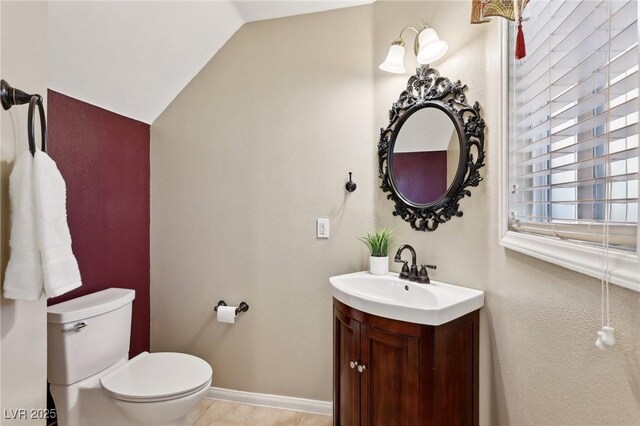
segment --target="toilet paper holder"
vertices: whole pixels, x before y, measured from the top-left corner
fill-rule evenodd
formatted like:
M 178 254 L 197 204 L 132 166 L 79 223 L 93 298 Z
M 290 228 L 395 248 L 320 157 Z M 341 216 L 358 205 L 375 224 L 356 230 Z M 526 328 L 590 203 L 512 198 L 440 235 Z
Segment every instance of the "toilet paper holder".
M 235 311 L 235 315 L 237 315 L 241 312 L 247 312 L 249 308 L 249 306 L 246 302 L 242 301 Z M 214 311 L 217 311 L 219 306 L 227 306 L 227 304 L 224 300 L 220 300 L 216 306 L 214 307 Z

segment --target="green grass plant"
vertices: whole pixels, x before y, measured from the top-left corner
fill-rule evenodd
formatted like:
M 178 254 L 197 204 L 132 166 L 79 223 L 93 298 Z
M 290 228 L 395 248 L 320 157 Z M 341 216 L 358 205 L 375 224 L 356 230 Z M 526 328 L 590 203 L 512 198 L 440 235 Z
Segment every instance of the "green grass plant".
M 359 238 L 369 249 L 372 257 L 383 257 L 388 256 L 388 253 L 393 243 L 393 231 L 385 228 L 380 228 L 371 233 L 367 233 L 367 235 Z

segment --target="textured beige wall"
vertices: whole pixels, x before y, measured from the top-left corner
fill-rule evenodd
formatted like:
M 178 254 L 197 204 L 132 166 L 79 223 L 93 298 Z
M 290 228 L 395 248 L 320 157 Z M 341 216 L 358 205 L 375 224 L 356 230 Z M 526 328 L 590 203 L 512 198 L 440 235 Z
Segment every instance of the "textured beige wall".
M 340 11 L 253 23 L 243 26 L 153 124 L 151 150 L 151 349 L 185 351 L 204 357 L 214 368 L 214 386 L 257 392 L 330 400 L 332 396 L 332 309 L 328 277 L 362 269 L 367 261 L 365 247 L 355 238 L 373 228 L 374 169 L 373 76 L 371 52 L 371 7 L 361 7 Z M 233 326 L 216 322 L 213 308 L 220 299 L 236 305 L 244 299 L 251 307 Z M 315 219 L 329 217 L 331 239 L 316 240 Z M 359 189 L 348 195 L 344 188 L 350 170 Z
M 2 298 L 0 304 L 0 425 L 26 425 L 45 424 L 44 420 L 30 419 L 13 419 L 3 410 L 32 409 L 42 409 L 46 407 L 46 303 L 44 298 L 37 302 L 8 300 Z M 21 90 L 47 95 L 46 53 L 47 2 L 9 2 L 3 1 L 0 6 L 1 33 L 0 66 L 2 78 Z M 0 283 L 8 261 L 9 217 L 8 178 L 13 164 L 4 161 L 13 159 L 15 149 L 19 152 L 27 149 L 27 105 L 12 108 L 8 111 L 0 110 L 1 143 L 0 152 L 0 235 Z
M 214 365 L 214 386 L 327 400 L 331 399 L 331 306 L 327 277 L 365 268 L 366 253 L 354 237 L 379 224 L 395 228 L 399 241 L 414 244 L 422 262 L 437 263 L 434 279 L 486 290 L 486 307 L 482 310 L 481 363 L 481 416 L 483 425 L 638 425 L 640 406 L 639 294 L 612 287 L 612 321 L 617 330 L 618 345 L 610 352 L 600 352 L 592 345 L 599 322 L 600 290 L 598 281 L 502 248 L 498 245 L 498 88 L 498 25 L 469 26 L 469 2 L 382 2 L 357 8 L 250 24 L 240 30 L 152 126 L 152 276 L 152 350 L 183 350 L 203 357 Z M 405 85 L 408 75 L 397 76 L 377 71 L 390 43 L 404 25 L 416 25 L 422 16 L 450 43 L 450 52 L 436 65 L 445 76 L 468 83 L 468 99 L 481 101 L 487 125 L 487 167 L 481 170 L 485 180 L 461 206 L 465 214 L 432 233 L 419 233 L 391 215 L 392 205 L 379 190 L 375 153 L 379 128 L 387 126 L 387 111 Z M 252 307 L 232 326 L 215 323 L 212 308 L 221 297 L 233 304 L 245 299 Z M 331 240 L 315 240 L 313 223 L 318 216 L 332 218 Z M 346 172 L 352 170 L 359 189 L 347 196 L 343 188 Z M 407 69 L 416 68 L 407 54 Z
M 499 141 L 498 23 L 475 26 L 469 25 L 469 2 L 390 3 L 382 2 L 375 5 L 374 22 L 374 58 L 379 61 L 398 29 L 423 17 L 436 28 L 440 37 L 449 43 L 449 53 L 435 65 L 444 76 L 468 84 L 468 100 L 480 102 L 487 125 L 486 139 L 487 165 L 480 173 L 485 179 L 481 186 L 472 190 L 472 197 L 461 202 L 463 217 L 454 219 L 432 233 L 413 232 L 409 225 L 391 214 L 393 205 L 377 190 L 375 207 L 377 223 L 394 228 L 400 241 L 412 244 L 416 248 L 420 262 L 437 264 L 438 268 L 432 275 L 434 279 L 485 290 L 486 304 L 482 312 L 481 345 L 481 409 L 482 425 L 639 425 L 640 418 L 640 294 L 614 286 L 611 290 L 612 325 L 616 328 L 617 346 L 609 352 L 600 352 L 594 345 L 597 330 L 600 325 L 600 282 L 594 279 L 500 247 L 498 243 Z M 407 77 L 375 72 L 375 125 L 381 127 L 387 124 L 387 111 L 405 85 Z

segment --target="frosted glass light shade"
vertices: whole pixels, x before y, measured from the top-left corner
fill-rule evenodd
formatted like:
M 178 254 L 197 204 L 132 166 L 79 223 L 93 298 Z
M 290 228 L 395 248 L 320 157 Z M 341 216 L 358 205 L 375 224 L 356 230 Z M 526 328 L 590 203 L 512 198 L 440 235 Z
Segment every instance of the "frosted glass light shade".
M 436 61 L 445 55 L 448 49 L 448 44 L 444 41 L 440 40 L 435 30 L 431 28 L 427 28 L 422 31 L 419 36 L 419 50 L 417 56 L 417 62 L 420 64 L 429 64 Z
M 379 69 L 387 72 L 396 73 L 405 73 L 404 61 L 404 57 L 405 51 L 404 46 L 397 44 L 392 44 L 389 50 L 386 58 L 384 62 L 380 64 Z

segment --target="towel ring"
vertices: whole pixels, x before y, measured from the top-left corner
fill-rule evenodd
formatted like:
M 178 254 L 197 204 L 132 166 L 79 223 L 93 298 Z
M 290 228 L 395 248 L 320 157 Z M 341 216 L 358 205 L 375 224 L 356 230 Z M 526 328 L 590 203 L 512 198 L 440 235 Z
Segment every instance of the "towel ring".
M 33 117 L 34 115 L 34 108 L 37 106 L 39 113 L 41 132 L 41 149 L 44 153 L 46 149 L 46 123 L 44 109 L 41 95 L 33 95 L 29 101 L 28 120 L 28 140 L 30 152 L 35 156 L 35 129 Z
M 36 150 L 35 141 L 34 110 L 37 106 L 39 114 L 41 131 L 41 148 L 44 152 L 46 148 L 46 121 L 42 96 L 35 94 L 31 95 L 21 90 L 14 88 L 4 80 L 0 80 L 0 99 L 2 107 L 7 111 L 14 105 L 19 105 L 29 103 L 28 116 L 28 140 L 30 152 L 34 155 Z

